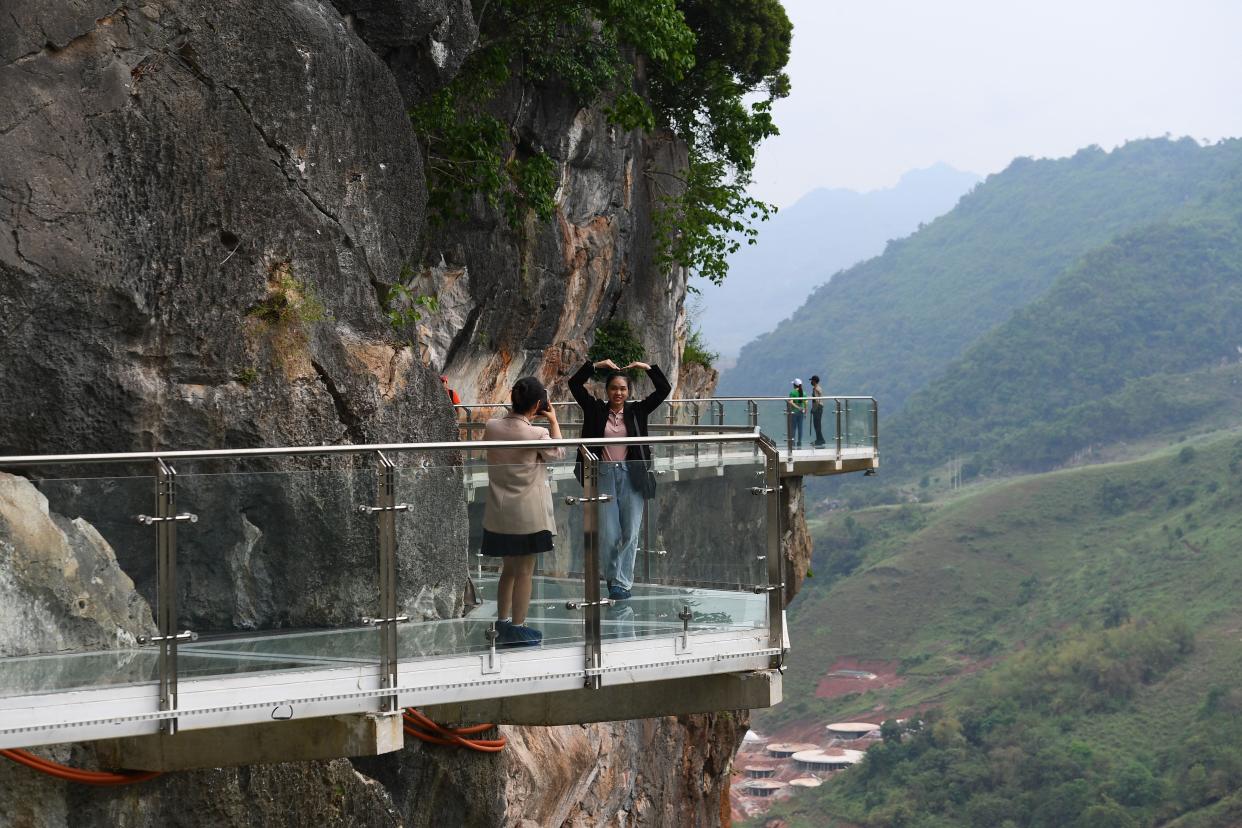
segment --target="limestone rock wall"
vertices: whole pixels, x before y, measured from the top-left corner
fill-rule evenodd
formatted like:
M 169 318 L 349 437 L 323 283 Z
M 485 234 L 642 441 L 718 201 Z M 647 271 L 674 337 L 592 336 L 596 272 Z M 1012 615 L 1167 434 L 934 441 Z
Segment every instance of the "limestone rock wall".
M 673 398 L 678 399 L 703 399 L 713 396 L 719 379 L 719 372 L 715 369 L 696 364 L 681 365 L 678 382 L 674 389 Z
M 468 0 L 101 0 L 4 0 L 0 46 L 0 454 L 447 440 L 458 432 L 435 374 L 446 368 L 465 398 L 503 399 L 512 378 L 534 372 L 556 386 L 582 360 L 596 324 L 614 317 L 630 320 L 675 383 L 684 331 L 685 276 L 654 269 L 649 235 L 653 177 L 685 162 L 676 141 L 613 130 L 596 110 L 578 108 L 563 90 L 516 85 L 499 105 L 522 139 L 561 162 L 557 221 L 516 233 L 483 208 L 468 221 L 428 231 L 422 154 L 405 115 L 408 105 L 454 76 L 478 35 Z M 338 761 L 174 774 L 141 786 L 112 790 L 76 788 L 0 761 L 0 814 L 18 826 L 424 825 L 716 823 L 744 718 L 719 715 L 565 729 L 510 729 L 515 749 L 494 757 L 418 747 L 367 762 Z M 192 476 L 222 467 L 182 467 L 181 500 L 202 514 L 194 532 L 180 532 L 183 621 L 212 629 L 331 623 L 370 612 L 368 525 L 292 518 L 304 514 L 342 515 L 369 494 L 366 460 L 319 465 L 314 476 L 271 484 L 287 463 L 248 467 L 253 477 L 226 483 Z M 0 654 L 118 646 L 149 628 L 154 576 L 149 532 L 128 519 L 151 504 L 147 490 L 58 482 L 31 468 L 32 483 L 0 479 Z M 422 618 L 461 612 L 468 554 L 464 497 L 449 486 L 419 499 L 419 531 L 403 530 L 403 598 Z M 414 348 L 388 327 L 379 296 L 407 267 L 423 273 L 442 300 Z M 86 768 L 95 762 L 91 749 L 75 745 L 47 752 Z
M 666 276 L 654 265 L 651 232 L 652 201 L 663 173 L 685 163 L 684 148 L 667 136 L 646 137 L 610 126 L 599 109 L 579 109 L 565 89 L 524 87 L 511 90 L 499 103 L 499 115 L 511 125 L 521 144 L 542 148 L 558 162 L 560 175 L 556 215 L 552 224 L 529 224 L 515 231 L 491 212 L 480 212 L 470 221 L 450 223 L 429 233 L 423 279 L 427 290 L 440 296 L 441 311 L 424 319 L 422 334 L 429 362 L 449 375 L 463 399 L 483 402 L 506 401 L 513 382 L 522 375 L 537 375 L 552 389 L 554 398 L 569 399 L 565 381 L 583 363 L 597 325 L 613 319 L 628 320 L 645 345 L 647 361 L 660 365 L 676 386 L 685 331 L 686 274 L 680 270 Z

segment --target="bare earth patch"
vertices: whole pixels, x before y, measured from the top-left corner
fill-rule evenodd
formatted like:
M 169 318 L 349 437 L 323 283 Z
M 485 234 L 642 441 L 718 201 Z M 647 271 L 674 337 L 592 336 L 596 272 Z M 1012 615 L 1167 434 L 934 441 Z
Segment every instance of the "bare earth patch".
M 895 688 L 904 684 L 904 679 L 895 674 L 899 662 L 879 661 L 863 661 L 852 659 L 842 659 L 832 665 L 818 683 L 815 694 L 819 698 L 833 698 L 852 693 L 859 693 L 875 690 Z

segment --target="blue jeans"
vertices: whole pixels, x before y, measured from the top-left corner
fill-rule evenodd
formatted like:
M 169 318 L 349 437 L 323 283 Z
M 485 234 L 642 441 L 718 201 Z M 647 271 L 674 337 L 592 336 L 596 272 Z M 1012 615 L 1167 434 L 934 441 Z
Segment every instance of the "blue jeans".
M 642 523 L 644 499 L 641 493 L 633 487 L 626 462 L 600 462 L 599 493 L 609 496 L 609 500 L 599 505 L 600 528 L 600 559 L 601 573 L 606 580 L 627 590 L 632 588 L 637 547 Z
M 803 424 L 805 415 L 805 411 L 794 410 L 791 415 L 790 421 L 791 433 L 795 446 L 800 447 L 802 442 L 803 430 Z

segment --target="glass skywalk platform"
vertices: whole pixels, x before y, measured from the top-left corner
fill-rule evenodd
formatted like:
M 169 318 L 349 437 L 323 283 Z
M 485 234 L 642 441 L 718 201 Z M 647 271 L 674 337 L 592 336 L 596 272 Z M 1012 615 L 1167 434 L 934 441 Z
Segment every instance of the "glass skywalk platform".
M 179 709 L 176 713 L 181 729 L 233 726 L 276 719 L 378 711 L 380 697 L 392 693 L 379 686 L 378 630 L 364 627 L 353 629 L 294 631 L 193 641 L 178 647 Z M 404 627 L 399 640 L 397 698 L 401 708 L 489 697 L 500 688 L 512 695 L 581 688 L 590 673 L 583 668 L 583 621 L 564 608 L 563 596 L 573 593 L 571 582 L 540 578 L 528 623 L 545 633 L 541 648 L 493 650 L 486 636 L 494 618 L 495 602 L 485 600 L 469 617 L 425 622 Z M 153 648 L 0 658 L 0 748 L 155 734 L 168 715 L 159 713 L 160 652 Z M 606 685 L 715 672 L 765 669 L 780 650 L 769 647 L 765 595 L 637 584 L 631 601 L 604 609 L 601 627 L 603 666 L 596 672 Z M 693 618 L 686 624 L 676 616 L 689 606 Z
M 110 545 L 155 610 L 155 625 L 144 645 L 83 652 L 36 652 L 0 658 L 0 748 L 105 740 L 296 720 L 544 694 L 604 691 L 638 685 L 778 669 L 785 651 L 779 486 L 784 460 L 770 442 L 754 432 L 720 431 L 589 442 L 651 445 L 657 482 L 654 498 L 646 501 L 633 595 L 614 603 L 601 594 L 600 520 L 607 500 L 598 487 L 599 461 L 580 440 L 503 443 L 468 442 L 0 458 L 0 471 L 25 474 L 47 499 L 50 512 L 90 523 Z M 540 557 L 527 624 L 544 633 L 541 646 L 506 649 L 494 637 L 496 573 L 477 553 L 487 498 L 471 495 L 487 486 L 489 448 L 564 447 L 566 457 L 546 463 L 557 530 L 555 548 Z M 250 576 L 280 574 L 257 610 L 251 596 L 231 594 L 220 570 L 237 566 L 242 542 Z M 450 560 L 448 584 L 428 584 L 424 557 L 433 549 Z M 456 609 L 435 608 L 424 599 L 432 586 L 458 595 Z M 576 454 L 584 461 L 582 483 L 572 473 Z
M 648 418 L 651 434 L 690 434 L 758 431 L 770 438 L 780 453 L 783 476 L 818 476 L 871 470 L 879 468 L 878 405 L 873 397 L 843 396 L 807 397 L 798 402 L 787 397 L 727 397 L 667 400 Z M 742 462 L 749 449 L 735 445 L 718 445 L 709 450 L 683 453 L 673 450 L 655 457 L 657 468 L 675 475 L 696 474 L 699 470 Z M 503 415 L 505 407 L 487 404 L 458 404 L 457 409 L 463 440 L 481 436 L 483 425 L 490 418 Z M 579 435 L 581 411 L 575 402 L 554 402 L 564 435 Z M 816 417 L 814 406 L 822 406 Z M 822 436 L 823 442 L 817 445 L 817 436 Z M 799 430 L 799 405 L 802 412 Z

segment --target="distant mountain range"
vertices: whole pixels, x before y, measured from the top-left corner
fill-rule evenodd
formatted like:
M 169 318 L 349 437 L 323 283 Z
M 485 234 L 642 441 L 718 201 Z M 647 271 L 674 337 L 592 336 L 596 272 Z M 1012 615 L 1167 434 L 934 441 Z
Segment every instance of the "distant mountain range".
M 1221 193 L 1236 181 L 1242 162 L 1242 140 L 1202 146 L 1191 139 L 1133 141 L 1109 153 L 1094 146 L 1062 159 L 1020 159 L 974 188 L 950 211 L 905 239 L 890 243 L 883 254 L 844 271 L 814 292 L 788 320 L 744 347 L 737 365 L 724 373 L 718 393 L 785 393 L 789 377 L 819 372 L 828 393 L 876 395 L 885 419 L 900 411 L 911 395 L 931 386 L 960 357 L 969 361 L 949 371 L 954 380 L 899 422 L 928 438 L 926 417 L 946 417 L 945 403 L 967 419 L 1016 404 L 1039 407 L 1039 401 L 1024 392 L 1009 403 L 996 393 L 1023 383 L 1077 371 L 1074 359 L 1108 348 L 1099 335 L 1114 330 L 1120 348 L 1141 342 L 1136 325 L 1162 347 L 1149 359 L 1142 348 L 1121 374 L 1107 375 L 1108 366 L 1120 367 L 1124 357 L 1083 365 L 1083 378 L 1066 387 L 1116 390 L 1120 381 L 1156 371 L 1185 370 L 1221 357 L 1236 344 L 1229 321 L 1204 314 L 1212 295 L 1226 297 L 1233 254 L 1228 222 L 1234 196 Z M 889 430 L 887 444 L 920 454 L 932 448 L 926 439 L 916 449 L 916 435 Z M 1033 334 L 1039 330 L 1080 341 L 1090 352 L 1056 347 L 1050 360 L 1049 338 Z M 1198 215 L 1214 225 L 1181 231 L 1165 224 Z M 1204 324 L 1222 341 L 1209 353 L 1198 343 Z M 1024 423 L 1008 418 L 996 437 L 1015 435 Z M 1193 296 L 1194 319 L 1180 317 L 1182 296 Z M 1033 309 L 1008 328 L 999 327 L 1027 305 Z M 1202 267 L 1193 277 L 1204 289 L 1175 285 Z M 986 377 L 994 354 L 1007 366 Z M 1004 344 L 1008 329 L 1026 338 Z M 1058 407 L 1083 400 L 1057 398 Z M 944 427 L 961 430 L 961 420 Z M 1049 303 L 1033 305 L 1047 293 Z
M 1242 701 L 1235 669 L 1242 659 L 1237 596 L 1242 584 L 1242 431 L 1242 142 L 1154 139 L 1054 160 L 1019 159 L 975 188 L 953 211 L 816 291 L 791 319 L 744 349 L 733 381 L 783 391 L 788 375 L 821 367 L 829 391 L 874 391 L 882 404 L 880 476 L 822 478 L 808 482 L 807 500 L 836 486 L 814 521 L 813 573 L 787 614 L 798 657 L 789 660 L 783 705 L 755 713 L 756 726 L 784 741 L 834 721 L 887 721 L 885 740 L 868 752 L 867 761 L 821 787 L 775 803 L 764 819 L 793 826 L 1149 826 L 1223 828 L 1242 825 L 1242 775 L 1216 771 L 1242 768 Z M 881 680 L 836 682 L 840 670 L 858 668 Z M 919 723 L 902 735 L 899 720 Z
M 844 189 L 816 189 L 760 226 L 757 244 L 744 246 L 730 258 L 730 273 L 723 286 L 704 286 L 698 323 L 709 346 L 727 357 L 736 356 L 745 343 L 774 327 L 802 304 L 813 288 L 828 281 L 835 272 L 882 252 L 887 241 L 908 235 L 924 223 L 949 210 L 959 198 L 980 180 L 980 176 L 941 164 L 907 173 L 891 188 L 862 193 Z

